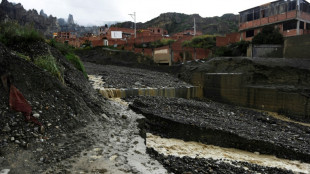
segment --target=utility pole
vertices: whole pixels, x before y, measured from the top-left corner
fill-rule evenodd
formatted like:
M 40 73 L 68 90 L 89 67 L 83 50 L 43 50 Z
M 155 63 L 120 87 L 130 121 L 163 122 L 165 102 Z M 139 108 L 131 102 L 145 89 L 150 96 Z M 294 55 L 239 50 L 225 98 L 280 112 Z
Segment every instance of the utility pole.
M 134 14 L 129 14 L 134 20 L 134 27 L 135 39 L 136 37 L 136 12 L 132 13 Z
M 300 0 L 297 0 L 297 18 L 301 17 L 300 16 Z M 298 18 L 297 25 L 297 35 L 300 35 L 300 27 L 302 27 L 303 30 L 305 28 L 303 27 L 305 26 L 300 26 L 300 21 Z
M 195 17 L 194 20 L 194 36 L 196 36 L 196 26 Z

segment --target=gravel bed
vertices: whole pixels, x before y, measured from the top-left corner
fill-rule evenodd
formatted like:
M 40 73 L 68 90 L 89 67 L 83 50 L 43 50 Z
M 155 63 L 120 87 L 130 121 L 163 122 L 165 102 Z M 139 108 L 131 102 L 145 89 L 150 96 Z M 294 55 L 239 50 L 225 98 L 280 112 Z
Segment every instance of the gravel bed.
M 301 160 L 306 162 L 310 162 L 310 127 L 300 125 L 295 123 L 285 122 L 274 118 L 263 112 L 257 112 L 252 110 L 240 108 L 235 106 L 226 105 L 210 101 L 202 102 L 193 100 L 179 99 L 174 98 L 170 99 L 159 97 L 140 97 L 134 99 L 130 107 L 137 112 L 141 113 L 147 117 L 147 124 L 146 129 L 159 134 L 165 137 L 179 138 L 184 140 L 199 141 L 208 144 L 218 145 L 224 147 L 233 147 L 253 152 L 258 151 L 264 154 L 272 154 L 284 158 Z
M 145 88 L 150 87 L 154 88 L 173 87 L 188 87 L 193 86 L 175 77 L 168 73 L 151 71 L 143 69 L 124 67 L 120 66 L 106 65 L 101 65 L 85 62 L 84 65 L 87 70 L 87 74 L 96 75 L 102 76 L 102 80 L 104 81 L 103 87 L 108 88 Z

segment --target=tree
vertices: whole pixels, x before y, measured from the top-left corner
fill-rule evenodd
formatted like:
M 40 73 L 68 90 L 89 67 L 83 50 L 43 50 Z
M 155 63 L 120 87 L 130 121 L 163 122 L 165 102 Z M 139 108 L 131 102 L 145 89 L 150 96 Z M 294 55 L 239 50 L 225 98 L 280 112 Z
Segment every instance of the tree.
M 283 37 L 284 36 L 280 33 L 279 28 L 275 28 L 274 26 L 271 25 L 263 27 L 262 31 L 255 36 L 254 37 L 252 40 L 252 43 L 255 44 L 283 44 L 284 40 Z

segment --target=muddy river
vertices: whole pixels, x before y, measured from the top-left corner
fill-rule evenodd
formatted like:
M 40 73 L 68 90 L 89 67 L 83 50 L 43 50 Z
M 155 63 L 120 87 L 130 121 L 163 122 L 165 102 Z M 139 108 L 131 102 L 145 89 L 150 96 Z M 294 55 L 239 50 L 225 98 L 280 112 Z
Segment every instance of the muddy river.
M 297 161 L 282 159 L 269 155 L 262 155 L 257 152 L 253 153 L 241 150 L 230 148 L 224 148 L 216 146 L 210 145 L 206 145 L 201 143 L 195 142 L 184 142 L 183 140 L 162 138 L 153 134 L 147 133 L 146 143 L 146 147 L 152 148 L 159 153 L 166 156 L 171 155 L 179 157 L 187 156 L 193 158 L 200 158 L 220 160 L 230 165 L 236 165 L 233 161 L 246 162 L 262 166 L 269 167 L 275 167 L 280 168 L 286 170 L 290 170 L 296 173 L 310 173 L 310 164 L 304 163 Z M 90 74 L 89 78 L 92 82 L 95 89 L 104 89 L 103 87 L 102 76 L 91 76 Z M 112 102 L 118 103 L 126 107 L 129 105 L 124 101 L 118 98 L 110 99 L 114 101 Z M 109 161 L 113 161 L 118 156 L 111 156 Z M 283 117 L 277 119 L 285 120 Z
M 266 155 L 262 155 L 258 153 L 253 153 L 236 149 L 228 148 L 223 148 L 216 146 L 211 145 L 207 145 L 196 142 L 184 142 L 183 140 L 162 138 L 153 134 L 147 133 L 147 138 L 146 143 L 147 147 L 151 147 L 158 152 L 165 155 L 171 155 L 180 157 L 187 156 L 193 158 L 210 158 L 219 160 L 220 159 L 232 165 L 233 165 L 232 161 L 241 161 L 268 167 L 276 167 L 281 168 L 287 170 L 291 170 L 297 173 L 310 173 L 310 164 L 304 163 L 297 161 L 293 161 L 284 159 L 280 159 L 274 156 Z

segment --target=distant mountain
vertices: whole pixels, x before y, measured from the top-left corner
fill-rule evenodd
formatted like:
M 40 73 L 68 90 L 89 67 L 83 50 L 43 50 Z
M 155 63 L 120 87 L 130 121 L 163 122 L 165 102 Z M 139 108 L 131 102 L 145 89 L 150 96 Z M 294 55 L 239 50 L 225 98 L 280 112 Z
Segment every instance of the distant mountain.
M 197 14 L 189 15 L 184 14 L 180 13 L 165 13 L 145 23 L 137 23 L 137 28 L 139 29 L 151 27 L 160 27 L 165 29 L 171 34 L 184 31 L 185 30 L 192 29 L 194 25 L 194 18 L 195 18 L 197 29 L 203 32 L 203 34 L 224 34 L 238 31 L 239 15 L 229 14 L 225 14 L 221 17 L 215 16 L 217 17 L 208 17 L 204 18 Z M 125 22 L 121 23 L 113 25 L 117 27 L 133 28 L 133 22 Z
M 7 0 L 2 0 L 1 4 L 0 5 L 0 21 L 12 20 L 16 21 L 21 25 L 31 24 L 32 25 L 38 30 L 45 35 L 48 36 L 52 37 L 52 33 L 59 30 L 59 27 L 57 22 L 57 18 L 52 16 L 47 16 L 42 10 L 41 12 L 41 16 L 36 10 L 32 10 L 26 11 L 20 3 L 17 4 L 8 2 Z
M 6 21 L 10 20 L 17 21 L 21 25 L 31 24 L 37 30 L 43 34 L 48 38 L 52 37 L 54 32 L 65 31 L 76 32 L 80 36 L 87 33 L 99 34 L 99 28 L 95 26 L 88 27 L 80 26 L 74 23 L 73 15 L 69 14 L 68 19 L 66 20 L 62 18 L 57 19 L 51 15 L 49 17 L 42 9 L 39 14 L 35 9 L 29 10 L 25 10 L 21 3 L 11 3 L 7 0 L 3 0 L 0 4 L 0 21 Z

